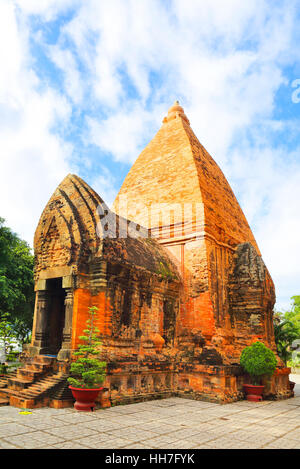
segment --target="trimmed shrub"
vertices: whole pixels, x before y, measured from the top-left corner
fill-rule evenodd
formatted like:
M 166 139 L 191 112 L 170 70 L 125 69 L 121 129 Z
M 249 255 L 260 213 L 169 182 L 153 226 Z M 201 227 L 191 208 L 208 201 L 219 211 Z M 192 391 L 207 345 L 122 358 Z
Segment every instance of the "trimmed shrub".
M 261 342 L 257 341 L 251 345 L 244 348 L 241 354 L 240 359 L 240 363 L 243 368 L 247 374 L 249 374 L 252 380 L 252 384 L 259 385 L 261 380 L 261 377 L 266 375 L 269 376 L 273 375 L 277 365 L 277 360 L 274 352 L 267 347 Z

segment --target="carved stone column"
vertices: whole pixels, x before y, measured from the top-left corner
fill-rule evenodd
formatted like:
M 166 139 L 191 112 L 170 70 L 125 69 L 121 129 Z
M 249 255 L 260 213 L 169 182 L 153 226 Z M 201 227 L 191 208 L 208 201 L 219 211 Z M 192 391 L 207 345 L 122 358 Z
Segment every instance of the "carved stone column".
M 63 340 L 61 349 L 58 354 L 57 359 L 62 360 L 69 359 L 71 354 L 71 346 L 72 330 L 73 308 L 73 288 L 65 288 L 66 295 L 65 300 L 64 305 L 65 303 L 65 323 L 63 331 Z
M 35 335 L 34 339 L 33 344 L 36 349 L 36 352 L 40 354 L 47 352 L 46 348 L 48 344 L 47 328 L 49 295 L 47 290 L 39 290 L 36 294 L 37 307 L 36 314 L 36 322 Z

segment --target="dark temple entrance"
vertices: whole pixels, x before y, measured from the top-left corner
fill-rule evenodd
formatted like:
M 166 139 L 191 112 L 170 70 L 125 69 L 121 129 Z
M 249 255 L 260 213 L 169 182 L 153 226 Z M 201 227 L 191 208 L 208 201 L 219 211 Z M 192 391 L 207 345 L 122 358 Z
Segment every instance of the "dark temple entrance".
M 48 304 L 47 325 L 48 339 L 48 353 L 56 355 L 62 347 L 63 337 L 63 331 L 65 323 L 65 298 L 66 294 L 64 289 L 62 287 L 62 278 L 55 278 L 53 279 L 48 279 L 47 282 Z

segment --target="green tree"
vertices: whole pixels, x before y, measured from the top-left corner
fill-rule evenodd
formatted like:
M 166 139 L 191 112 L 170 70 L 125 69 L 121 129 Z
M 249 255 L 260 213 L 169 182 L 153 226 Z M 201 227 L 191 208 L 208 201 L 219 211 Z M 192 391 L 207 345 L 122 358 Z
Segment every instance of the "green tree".
M 34 259 L 29 246 L 26 242 L 22 240 L 9 228 L 4 225 L 4 219 L 0 217 L 0 319 L 7 315 L 6 319 L 11 325 L 17 336 L 20 341 L 24 342 L 31 332 L 34 306 L 34 286 L 33 275 Z
M 14 331 L 12 326 L 8 319 L 8 314 L 6 313 L 7 314 L 3 314 L 0 320 L 0 345 L 5 355 L 8 355 L 11 351 L 15 342 L 16 336 L 15 331 Z
M 291 346 L 294 341 L 299 338 L 298 331 L 294 323 L 290 321 L 286 320 L 276 324 L 274 324 L 274 329 L 275 341 L 278 354 L 285 364 L 287 364 L 287 362 L 291 357 L 292 353 Z
M 294 296 L 290 299 L 293 301 L 292 305 L 291 310 L 284 313 L 284 319 L 289 321 L 295 325 L 295 328 L 298 332 L 298 338 L 300 338 L 300 295 L 296 295 L 298 296 Z
M 300 295 L 291 297 L 292 302 L 292 306 L 290 310 L 285 312 L 276 312 L 274 315 L 274 329 L 275 341 L 278 353 L 278 354 L 285 364 L 291 359 L 293 351 L 291 347 L 295 341 L 300 339 Z
M 92 389 L 101 385 L 105 378 L 106 363 L 97 358 L 101 353 L 100 347 L 102 343 L 98 340 L 98 336 L 99 331 L 97 327 L 95 327 L 95 315 L 97 314 L 98 308 L 94 306 L 89 308 L 89 318 L 87 321 L 87 328 L 83 331 L 85 335 L 78 338 L 84 343 L 79 344 L 77 351 L 73 355 L 79 358 L 72 363 L 70 369 L 71 377 L 68 378 L 68 382 L 74 387 L 86 389 Z

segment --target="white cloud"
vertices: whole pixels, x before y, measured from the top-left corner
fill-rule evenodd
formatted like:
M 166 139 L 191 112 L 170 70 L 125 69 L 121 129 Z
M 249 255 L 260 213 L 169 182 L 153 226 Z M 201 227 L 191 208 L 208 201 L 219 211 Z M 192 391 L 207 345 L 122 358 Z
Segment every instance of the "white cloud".
M 103 165 L 101 165 L 99 170 L 95 176 L 91 179 L 90 183 L 94 190 L 99 194 L 101 194 L 101 197 L 106 204 L 111 207 L 113 203 L 118 191 L 116 185 L 116 179 L 112 173 L 108 169 L 108 168 Z
M 50 21 L 54 19 L 59 13 L 63 13 L 65 11 L 69 8 L 77 4 L 81 0 L 14 0 L 15 5 L 26 15 L 37 15 L 41 17 L 46 21 Z
M 48 47 L 48 52 L 51 59 L 56 66 L 64 72 L 64 86 L 65 94 L 73 101 L 75 105 L 80 105 L 82 101 L 84 92 L 84 88 L 81 79 L 77 64 L 73 54 L 67 49 L 62 49 L 56 45 Z
M 31 60 L 28 50 L 28 31 L 17 22 L 16 12 L 12 3 L 3 0 L 0 4 L 0 42 L 6 46 L 0 49 L 1 68 L 0 73 L 1 92 L 0 97 L 0 138 L 1 142 L 0 165 L 1 182 L 0 189 L 1 217 L 5 218 L 7 223 L 32 245 L 34 230 L 44 206 L 57 185 L 69 171 L 68 157 L 72 151 L 69 145 L 51 131 L 52 127 L 67 120 L 70 113 L 70 108 L 65 98 L 60 96 L 52 90 L 47 88 L 42 91 L 38 91 L 39 80 L 31 68 Z
M 87 125 L 88 129 L 87 142 L 92 143 L 100 147 L 103 151 L 112 155 L 117 161 L 134 162 L 142 146 L 148 143 L 147 138 L 152 139 L 154 134 L 160 126 L 162 120 L 161 117 L 164 112 L 161 106 L 157 106 L 150 111 L 146 111 L 140 103 L 134 103 L 133 105 L 123 106 L 112 114 L 106 119 L 99 121 L 94 118 L 86 117 Z M 155 115 L 159 118 L 155 121 Z M 154 124 L 156 123 L 156 129 Z

